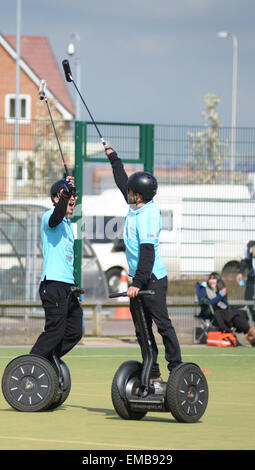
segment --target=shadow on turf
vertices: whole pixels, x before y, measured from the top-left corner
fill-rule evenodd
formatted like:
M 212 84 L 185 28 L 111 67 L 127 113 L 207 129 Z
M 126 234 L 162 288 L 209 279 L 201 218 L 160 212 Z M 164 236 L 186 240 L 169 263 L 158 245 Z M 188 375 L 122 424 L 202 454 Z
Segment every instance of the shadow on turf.
M 119 420 L 123 421 L 123 419 L 118 416 L 115 411 L 111 409 L 97 408 L 92 408 L 83 406 L 75 405 L 62 405 L 55 409 L 42 411 L 42 413 L 56 413 L 62 411 L 63 411 L 67 408 L 78 408 L 89 411 L 89 412 L 98 413 L 102 414 L 103 412 L 106 416 L 106 419 Z M 165 418 L 161 418 L 153 416 L 146 416 L 140 421 L 148 421 L 155 422 L 168 423 L 183 424 L 173 419 Z M 10 407 L 11 408 L 0 409 L 1 412 L 16 412 L 18 411 L 14 409 Z M 197 423 L 201 423 L 200 419 Z M 36 412 L 39 413 L 41 412 Z
M 114 410 L 110 409 L 100 408 L 94 408 L 82 406 L 74 405 L 66 405 L 66 407 L 71 408 L 78 408 L 89 411 L 89 412 L 105 414 L 107 419 L 111 419 L 115 420 L 118 419 L 122 420 L 123 419 L 119 417 Z M 178 424 L 176 420 L 174 419 L 154 417 L 152 416 L 146 416 L 141 420 L 144 421 L 151 421 L 164 422 L 168 423 L 170 422 Z

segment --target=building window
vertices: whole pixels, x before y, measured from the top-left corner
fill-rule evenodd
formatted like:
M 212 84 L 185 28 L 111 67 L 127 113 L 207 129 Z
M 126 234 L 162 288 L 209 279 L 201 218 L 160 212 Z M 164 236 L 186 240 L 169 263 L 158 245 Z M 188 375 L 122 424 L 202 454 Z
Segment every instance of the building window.
M 34 159 L 33 158 L 33 152 L 31 151 L 19 151 L 17 163 L 16 161 L 16 167 L 15 176 L 17 183 L 18 186 L 25 186 L 29 184 L 34 184 L 36 177 L 36 163 Z
M 29 159 L 28 159 L 26 163 L 27 163 L 26 168 L 27 166 L 27 180 L 31 180 L 34 181 L 36 177 L 36 173 L 35 162 L 33 160 Z
M 22 120 L 22 124 L 26 124 L 30 122 L 31 116 L 31 97 L 28 95 L 21 94 L 20 96 L 19 94 L 20 102 L 20 120 Z M 5 113 L 6 121 L 11 124 L 15 122 L 14 121 L 16 114 L 16 95 L 14 94 L 7 94 L 5 97 Z
M 22 164 L 18 164 L 17 167 L 16 179 L 19 181 L 22 181 L 23 179 L 23 166 Z

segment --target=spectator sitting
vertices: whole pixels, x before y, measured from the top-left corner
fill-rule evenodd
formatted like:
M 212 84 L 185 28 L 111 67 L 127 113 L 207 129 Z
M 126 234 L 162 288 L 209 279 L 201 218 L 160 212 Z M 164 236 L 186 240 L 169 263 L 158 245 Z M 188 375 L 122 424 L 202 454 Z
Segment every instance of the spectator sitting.
M 212 272 L 209 276 L 206 282 L 197 285 L 196 291 L 199 303 L 201 306 L 201 318 L 209 318 L 212 320 L 212 324 L 218 328 L 223 332 L 230 332 L 232 327 L 234 327 L 238 333 L 244 333 L 247 339 L 253 347 L 255 344 L 255 326 L 250 327 L 247 315 L 245 310 L 237 309 L 232 309 L 229 305 L 227 297 L 227 290 L 224 282 L 220 275 L 216 272 Z

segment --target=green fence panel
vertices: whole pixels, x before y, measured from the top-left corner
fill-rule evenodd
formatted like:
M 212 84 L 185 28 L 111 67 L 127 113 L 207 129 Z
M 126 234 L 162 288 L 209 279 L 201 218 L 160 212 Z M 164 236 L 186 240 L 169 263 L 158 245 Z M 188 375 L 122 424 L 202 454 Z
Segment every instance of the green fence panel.
M 84 141 L 86 141 L 86 127 L 82 126 L 80 122 L 75 122 L 75 167 L 74 171 L 75 183 L 77 189 L 78 195 L 78 206 L 82 207 L 83 180 L 83 170 L 82 172 L 83 162 L 81 156 L 83 153 L 83 149 Z M 80 237 L 77 237 L 74 244 L 74 273 L 75 279 L 78 285 L 81 286 L 81 276 L 82 254 L 82 241 Z M 81 214 L 79 214 L 74 216 L 73 222 L 77 224 Z
M 101 132 L 109 145 L 113 147 L 118 153 L 124 163 L 139 163 L 143 164 L 145 171 L 149 171 L 153 173 L 154 149 L 154 124 L 123 123 L 97 122 Z M 81 142 L 78 158 L 86 162 L 108 162 L 107 158 L 94 126 L 92 122 L 76 122 L 75 132 L 76 134 L 75 143 Z
M 121 123 L 97 122 L 101 132 L 108 144 L 116 150 L 124 163 L 142 164 L 145 171 L 153 173 L 154 161 L 154 124 Z M 75 122 L 75 182 L 79 196 L 79 203 L 82 207 L 82 197 L 83 187 L 82 174 L 83 162 L 109 162 L 105 154 L 104 150 L 94 126 L 92 122 L 79 122 Z M 82 240 L 78 237 L 75 242 L 74 251 L 74 269 L 76 282 L 80 285 L 81 281 L 82 245 Z M 76 224 L 82 214 L 75 216 L 74 221 Z

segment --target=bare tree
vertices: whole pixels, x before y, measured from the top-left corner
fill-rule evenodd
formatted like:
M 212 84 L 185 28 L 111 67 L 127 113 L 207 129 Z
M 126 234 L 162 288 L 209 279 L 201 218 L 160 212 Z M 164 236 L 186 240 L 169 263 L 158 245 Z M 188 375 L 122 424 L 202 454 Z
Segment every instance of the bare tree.
M 205 120 L 205 129 L 196 133 L 187 132 L 187 135 L 189 150 L 191 157 L 188 162 L 188 166 L 192 170 L 192 174 L 191 178 L 192 182 L 206 184 L 215 183 L 221 170 L 224 159 L 224 149 L 228 143 L 226 142 L 220 141 L 219 131 L 221 127 L 220 119 L 216 107 L 220 101 L 219 97 L 208 92 L 204 97 L 205 105 L 205 110 L 202 111 L 202 116 Z

